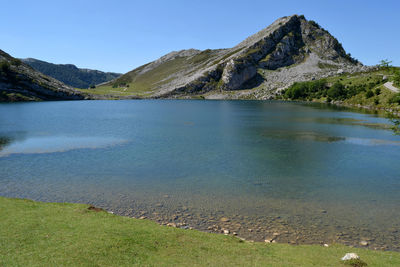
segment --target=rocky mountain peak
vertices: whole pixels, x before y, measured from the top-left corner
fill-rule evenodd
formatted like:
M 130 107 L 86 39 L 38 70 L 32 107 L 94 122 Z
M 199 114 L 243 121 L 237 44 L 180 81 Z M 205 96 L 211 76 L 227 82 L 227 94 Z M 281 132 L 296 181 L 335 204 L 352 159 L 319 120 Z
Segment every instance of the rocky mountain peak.
M 154 61 L 140 67 L 124 75 L 112 82 L 113 88 L 129 85 L 129 90 L 137 90 L 150 97 L 178 97 L 195 94 L 220 95 L 233 94 L 243 94 L 245 88 L 254 90 L 246 93 L 253 94 L 257 98 L 267 98 L 296 81 L 302 81 L 334 75 L 339 71 L 344 72 L 353 72 L 362 70 L 362 65 L 347 54 L 338 40 L 315 22 L 307 19 L 302 15 L 293 15 L 278 19 L 269 26 L 250 36 L 236 46 L 226 49 L 208 49 L 203 51 L 191 49 L 172 52 Z

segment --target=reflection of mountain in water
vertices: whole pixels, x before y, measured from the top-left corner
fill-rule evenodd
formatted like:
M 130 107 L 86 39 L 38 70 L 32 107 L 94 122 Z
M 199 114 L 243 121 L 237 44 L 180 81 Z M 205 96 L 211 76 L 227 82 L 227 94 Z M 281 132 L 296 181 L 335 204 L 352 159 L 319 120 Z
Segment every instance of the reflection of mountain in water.
M 121 144 L 127 142 L 126 140 L 116 138 L 98 137 L 79 137 L 57 136 L 40 136 L 38 137 L 33 137 L 25 138 L 22 140 L 18 140 L 18 142 L 14 142 L 10 143 L 6 146 L 0 151 L 0 157 L 5 156 L 13 154 L 35 154 L 46 153 L 63 152 L 76 149 L 90 149 L 103 148 L 118 144 Z
M 13 143 L 18 141 L 22 141 L 26 139 L 26 132 L 22 131 L 18 131 L 16 132 L 4 132 L 0 133 L 0 151 L 1 151 Z
M 11 143 L 12 139 L 8 137 L 0 137 L 0 151 L 5 147 Z

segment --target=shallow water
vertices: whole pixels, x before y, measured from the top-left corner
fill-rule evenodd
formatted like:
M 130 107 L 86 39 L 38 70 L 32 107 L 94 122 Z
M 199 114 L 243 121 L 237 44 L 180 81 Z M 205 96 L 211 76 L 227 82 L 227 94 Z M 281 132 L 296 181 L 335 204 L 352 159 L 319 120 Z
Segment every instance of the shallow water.
M 400 151 L 400 138 L 388 130 L 388 120 L 372 115 L 332 109 L 327 106 L 263 101 L 86 101 L 0 104 L 0 195 L 10 197 L 22 197 L 46 201 L 90 203 L 124 215 L 139 217 L 144 216 L 162 223 L 173 222 L 179 226 L 219 232 L 223 229 L 228 229 L 247 239 L 261 241 L 278 233 L 277 241 L 295 243 L 330 243 L 335 242 L 356 245 L 362 240 L 368 240 L 369 247 L 400 250 Z

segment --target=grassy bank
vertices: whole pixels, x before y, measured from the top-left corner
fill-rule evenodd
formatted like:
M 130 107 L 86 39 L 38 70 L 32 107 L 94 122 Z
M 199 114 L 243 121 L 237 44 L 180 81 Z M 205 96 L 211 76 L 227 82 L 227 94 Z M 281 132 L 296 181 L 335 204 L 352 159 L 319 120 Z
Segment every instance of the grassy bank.
M 103 211 L 88 210 L 88 205 L 77 204 L 45 203 L 17 199 L 0 198 L 0 266 L 130 266 L 134 265 L 149 266 L 286 266 L 345 266 L 339 259 L 347 252 L 356 252 L 368 266 L 400 266 L 400 253 L 351 248 L 340 245 L 332 245 L 328 248 L 321 246 L 294 246 L 283 244 L 269 244 L 244 242 L 235 237 L 200 232 L 195 230 L 185 230 L 159 225 L 151 221 L 135 219 L 113 215 Z

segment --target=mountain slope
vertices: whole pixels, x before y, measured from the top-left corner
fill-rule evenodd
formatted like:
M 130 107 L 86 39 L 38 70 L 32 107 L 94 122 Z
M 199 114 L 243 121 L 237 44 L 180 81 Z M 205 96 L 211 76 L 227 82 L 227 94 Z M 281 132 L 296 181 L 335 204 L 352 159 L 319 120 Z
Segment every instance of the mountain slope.
M 29 66 L 19 60 L 0 50 L 0 101 L 16 101 L 39 100 L 76 100 L 85 98 L 83 94 L 55 79 L 47 76 L 33 69 Z
M 251 36 L 233 48 L 201 51 L 192 49 L 169 53 L 157 60 L 142 66 L 125 74 L 118 78 L 101 86 L 98 91 L 109 92 L 116 95 L 133 95 L 145 97 L 170 97 L 189 97 L 195 95 L 201 95 L 207 98 L 238 98 L 243 97 L 259 99 L 271 98 L 278 92 L 294 82 L 315 79 L 334 75 L 338 73 L 347 72 L 353 73 L 365 69 L 361 64 L 345 52 L 342 46 L 335 38 L 313 21 L 306 20 L 303 16 L 294 15 L 287 17 L 280 18 L 268 27 Z
M 44 74 L 54 78 L 70 86 L 78 88 L 87 88 L 91 86 L 106 82 L 121 76 L 121 74 L 117 73 L 108 72 L 104 72 L 96 70 L 84 69 L 77 68 L 75 65 L 69 64 L 55 64 L 31 58 L 25 59 L 20 59 L 25 63 L 29 65 L 36 70 L 41 72 Z

